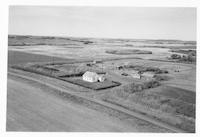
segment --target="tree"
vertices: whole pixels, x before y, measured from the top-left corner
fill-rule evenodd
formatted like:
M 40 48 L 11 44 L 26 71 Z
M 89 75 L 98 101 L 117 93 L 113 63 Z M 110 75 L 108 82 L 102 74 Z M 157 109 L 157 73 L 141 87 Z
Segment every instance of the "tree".
M 173 59 L 181 59 L 181 56 L 177 54 L 172 54 L 171 57 Z

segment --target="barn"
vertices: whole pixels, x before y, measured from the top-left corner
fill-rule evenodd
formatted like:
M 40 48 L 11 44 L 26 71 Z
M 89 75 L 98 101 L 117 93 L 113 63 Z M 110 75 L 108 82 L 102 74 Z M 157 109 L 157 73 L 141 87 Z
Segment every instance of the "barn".
M 97 73 L 88 71 L 86 71 L 83 75 L 82 77 L 84 81 L 93 82 L 97 82 L 98 81 L 98 77 L 99 77 Z

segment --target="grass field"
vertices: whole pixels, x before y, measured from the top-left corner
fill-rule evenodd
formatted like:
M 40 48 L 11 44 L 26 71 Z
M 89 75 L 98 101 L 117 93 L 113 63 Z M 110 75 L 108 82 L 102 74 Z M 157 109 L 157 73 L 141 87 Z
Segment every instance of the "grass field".
M 116 104 L 131 110 L 137 111 L 140 113 L 156 119 L 158 119 L 162 121 L 188 131 L 189 132 L 194 132 L 195 128 L 195 96 L 196 96 L 194 92 L 184 90 L 179 88 L 169 87 L 165 87 L 161 86 L 161 87 L 154 88 L 146 90 L 140 92 L 130 93 L 132 94 L 122 91 L 124 90 L 118 90 L 114 89 L 109 92 L 102 95 L 101 96 L 102 100 L 115 104 Z
M 9 36 L 8 59 L 8 65 L 18 69 L 43 75 L 48 76 L 47 79 L 50 77 L 59 82 L 62 82 L 62 86 L 66 84 L 66 88 L 69 84 L 74 90 L 81 91 L 83 87 L 85 91 L 101 90 L 98 92 L 81 92 L 80 94 L 91 96 L 116 105 L 120 106 L 129 110 L 137 112 L 148 117 L 162 121 L 182 129 L 188 132 L 195 132 L 196 92 L 196 64 L 188 64 L 184 62 L 169 62 L 168 57 L 173 53 L 169 50 L 177 50 L 181 51 L 187 48 L 189 51 L 196 48 L 196 43 L 189 41 L 157 40 L 133 40 L 111 39 L 95 39 L 73 38 L 44 37 L 24 36 Z M 141 90 L 138 85 L 136 92 L 126 92 L 117 89 L 127 84 L 133 83 L 136 84 L 140 84 L 146 81 L 145 79 L 137 79 L 130 76 L 121 76 L 122 73 L 132 74 L 133 70 L 147 71 L 153 71 L 166 78 L 166 80 L 160 81 L 159 87 Z M 105 82 L 99 82 L 91 83 L 83 81 L 81 77 L 86 71 L 93 71 L 98 73 L 105 72 L 108 77 Z M 102 63 L 93 63 L 94 60 L 102 60 Z M 125 66 L 120 69 L 120 66 Z
M 152 52 L 151 51 L 143 50 L 138 50 L 134 49 L 136 50 L 130 49 L 126 49 L 122 50 L 106 50 L 105 52 L 109 54 L 124 55 L 139 54 L 152 54 Z
M 22 64 L 32 62 L 45 62 L 60 61 L 71 61 L 74 59 L 67 59 L 56 57 L 49 56 L 38 54 L 34 54 L 28 53 L 17 51 L 13 51 L 9 50 L 8 53 L 8 65 L 18 64 Z

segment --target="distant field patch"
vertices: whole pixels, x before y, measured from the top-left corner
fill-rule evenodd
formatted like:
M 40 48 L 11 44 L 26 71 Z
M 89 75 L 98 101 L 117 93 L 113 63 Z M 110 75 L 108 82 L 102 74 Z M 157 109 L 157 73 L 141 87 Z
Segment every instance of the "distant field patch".
M 135 50 L 131 49 L 125 49 L 121 50 L 106 50 L 105 52 L 109 54 L 123 55 L 138 54 L 152 54 L 152 52 L 151 51 L 143 50 L 139 50 L 133 49 Z
M 45 62 L 60 61 L 72 61 L 72 59 L 66 59 L 57 57 L 53 57 L 44 55 L 36 54 L 27 53 L 18 51 L 13 51 L 9 50 L 8 53 L 8 64 L 11 65 L 16 64 L 20 64 L 34 62 Z
M 83 48 L 85 47 L 77 46 L 66 46 L 63 48 L 71 48 L 74 49 L 72 48 L 80 49 L 78 48 Z
M 173 52 L 185 54 L 190 54 L 194 56 L 196 56 L 196 50 L 180 50 L 182 49 L 178 50 L 177 49 L 175 50 L 170 50 L 170 52 Z
M 196 102 L 196 93 L 188 90 L 178 88 L 174 87 L 167 86 L 164 86 L 160 87 L 160 90 L 156 90 L 154 91 L 155 93 L 166 97 L 180 100 L 187 103 L 195 104 Z M 194 116 L 194 113 L 193 114 Z

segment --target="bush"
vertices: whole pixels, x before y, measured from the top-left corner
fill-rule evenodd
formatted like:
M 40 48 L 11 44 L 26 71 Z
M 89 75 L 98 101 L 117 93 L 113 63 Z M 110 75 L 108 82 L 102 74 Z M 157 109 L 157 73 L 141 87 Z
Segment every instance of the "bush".
M 91 41 L 85 41 L 84 44 L 90 44 L 94 42 Z
M 139 84 L 132 83 L 125 85 L 121 87 L 122 90 L 127 93 L 132 93 L 139 92 L 143 90 L 143 85 Z
M 173 59 L 181 59 L 181 55 L 176 54 L 172 54 L 171 57 Z
M 143 88 L 146 89 L 153 88 L 159 86 L 161 84 L 156 80 L 152 80 L 147 82 L 146 81 L 143 85 Z
M 125 85 L 122 87 L 122 89 L 123 91 L 129 93 L 133 93 L 134 91 L 135 84 L 133 83 Z
M 131 94 L 136 92 L 140 92 L 145 89 L 153 88 L 159 86 L 160 84 L 158 81 L 154 80 L 146 82 L 142 84 L 140 84 L 130 83 L 123 86 L 119 88 L 118 89 L 118 90 Z
M 168 71 L 166 70 L 161 70 L 160 68 L 154 67 L 147 67 L 141 66 L 127 65 L 122 66 L 127 69 L 131 69 L 136 70 L 140 72 L 145 72 L 150 71 L 156 73 L 154 74 L 168 73 Z
M 120 88 L 117 88 L 119 89 L 115 89 L 117 90 L 115 91 L 117 96 L 124 99 L 127 99 L 129 95 L 129 93 L 125 92 Z
M 188 54 L 188 61 L 191 62 L 195 62 L 196 61 L 196 57 L 191 54 Z
M 169 77 L 165 75 L 155 75 L 154 77 L 156 81 L 164 81 L 169 80 Z
M 178 52 L 182 53 L 182 52 L 187 55 L 181 55 L 183 56 L 176 54 L 172 54 L 170 58 L 173 59 L 178 59 L 178 61 L 183 62 L 188 62 L 193 63 L 191 62 L 196 62 L 196 51 L 190 50 L 187 51 L 181 50 L 177 52 L 180 53 Z
M 189 62 L 196 62 L 196 56 L 194 56 L 190 54 L 189 55 L 185 56 L 187 55 L 183 55 L 181 59 L 180 60 L 180 61 Z

